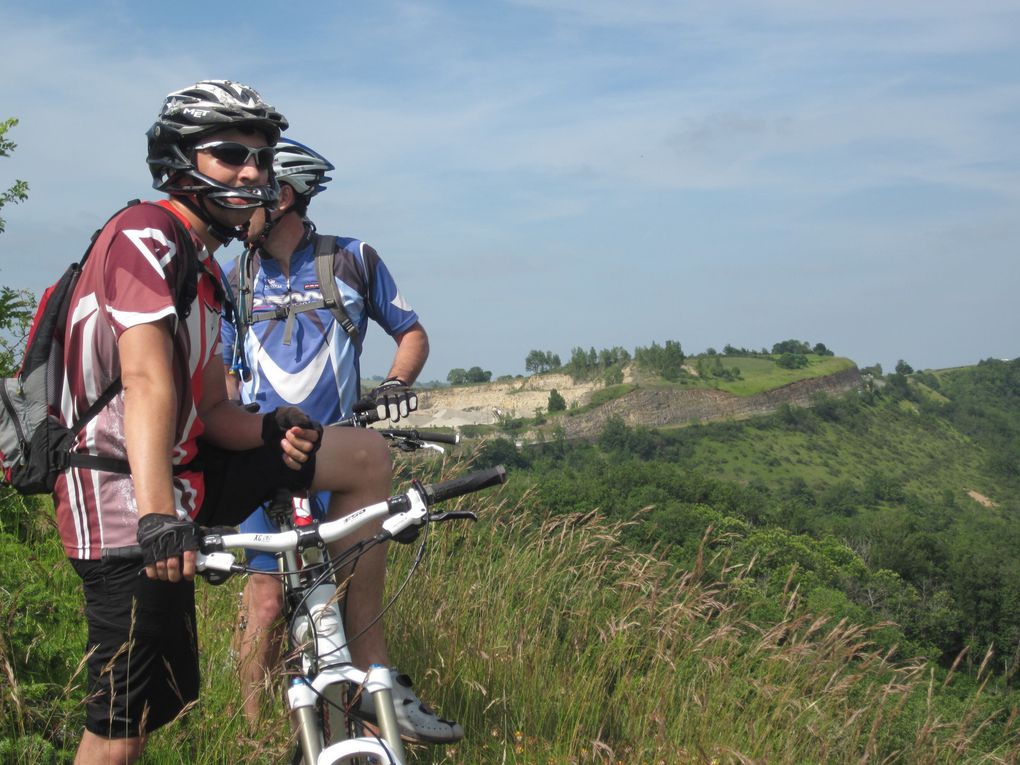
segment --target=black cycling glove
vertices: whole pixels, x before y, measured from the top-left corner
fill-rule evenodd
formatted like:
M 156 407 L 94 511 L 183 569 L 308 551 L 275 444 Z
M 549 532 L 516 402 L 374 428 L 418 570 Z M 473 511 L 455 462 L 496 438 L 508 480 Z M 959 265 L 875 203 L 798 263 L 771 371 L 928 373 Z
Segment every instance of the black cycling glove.
M 356 406 L 356 410 L 363 411 L 374 406 L 379 420 L 389 420 L 396 422 L 416 410 L 418 401 L 416 392 L 400 379 L 395 377 L 388 379 L 368 393 Z
M 321 445 L 323 430 L 322 425 L 308 417 L 305 413 L 296 407 L 280 407 L 264 415 L 262 421 L 262 438 L 264 444 L 278 446 L 289 428 L 296 426 L 303 428 L 316 430 L 318 435 L 309 456 L 314 455 Z
M 187 551 L 196 551 L 198 547 L 198 526 L 190 520 L 183 520 L 173 516 L 156 513 L 150 513 L 139 519 L 136 537 L 141 548 L 145 565 L 152 565 L 159 561 L 181 556 Z

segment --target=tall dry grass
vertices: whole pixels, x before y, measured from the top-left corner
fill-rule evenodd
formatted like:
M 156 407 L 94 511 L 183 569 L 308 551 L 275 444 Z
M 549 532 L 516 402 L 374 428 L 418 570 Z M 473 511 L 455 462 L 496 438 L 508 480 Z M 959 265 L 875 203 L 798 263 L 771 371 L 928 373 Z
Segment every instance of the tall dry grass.
M 983 687 L 956 706 L 948 719 L 938 701 L 947 688 L 935 685 L 933 669 L 921 662 L 895 662 L 871 644 L 867 629 L 802 613 L 796 591 L 786 592 L 787 616 L 775 625 L 757 625 L 748 620 L 747 591 L 753 564 L 722 566 L 724 577 L 707 578 L 704 556 L 720 546 L 705 544 L 690 570 L 677 570 L 655 554 L 636 553 L 621 542 L 626 523 L 609 522 L 599 512 L 534 518 L 526 496 L 515 502 L 465 497 L 463 505 L 483 509 L 477 526 L 434 529 L 429 556 L 390 624 L 410 652 L 411 668 L 446 712 L 462 722 L 472 734 L 436 761 L 451 762 L 579 763 L 649 762 L 684 763 L 943 763 L 1020 761 L 1020 734 L 1009 710 L 990 710 Z M 408 550 L 395 556 L 407 565 Z
M 413 763 L 752 763 L 773 765 L 896 763 L 1020 763 L 1020 741 L 1015 710 L 994 710 L 985 685 L 963 695 L 922 662 L 896 662 L 873 646 L 865 628 L 801 613 L 797 591 L 787 588 L 785 617 L 775 624 L 754 624 L 749 618 L 754 564 L 706 559 L 729 548 L 708 534 L 689 570 L 677 570 L 655 553 L 637 553 L 621 542 L 626 523 L 609 522 L 598 512 L 535 518 L 528 497 L 515 499 L 507 490 L 494 490 L 449 504 L 481 513 L 479 524 L 447 524 L 429 529 L 426 557 L 387 616 L 391 655 L 416 679 L 421 696 L 464 725 L 468 736 L 455 746 L 410 749 Z M 291 739 L 282 702 L 270 708 L 263 723 L 251 730 L 243 719 L 231 644 L 241 580 L 219 587 L 199 586 L 198 604 L 203 654 L 203 696 L 188 717 L 154 735 L 145 763 L 286 763 Z M 18 762 L 34 762 L 28 744 L 41 714 L 47 731 L 63 730 L 72 744 L 80 713 L 74 701 L 81 675 L 73 672 L 65 690 L 67 704 L 32 709 L 4 641 L 0 641 L 2 739 L 28 741 Z M 393 549 L 389 588 L 398 590 L 416 554 L 414 546 Z

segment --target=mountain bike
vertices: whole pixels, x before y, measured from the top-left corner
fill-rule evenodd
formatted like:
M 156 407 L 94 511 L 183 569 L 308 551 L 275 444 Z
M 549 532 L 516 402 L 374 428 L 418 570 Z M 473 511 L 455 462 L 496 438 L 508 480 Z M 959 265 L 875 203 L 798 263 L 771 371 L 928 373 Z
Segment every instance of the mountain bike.
M 352 666 L 335 574 L 374 546 L 392 540 L 411 543 L 426 524 L 460 519 L 475 520 L 475 514 L 463 511 L 433 512 L 430 508 L 440 502 L 505 482 L 506 470 L 501 466 L 430 485 L 414 481 L 406 492 L 355 511 L 336 521 L 320 522 L 313 518 L 307 496 L 297 495 L 270 504 L 270 516 L 282 530 L 273 534 L 208 533 L 201 538 L 195 571 L 216 585 L 248 569 L 238 560 L 243 548 L 276 553 L 279 557 L 288 640 L 286 674 L 288 678 L 287 701 L 297 740 L 294 765 L 337 765 L 341 763 L 404 765 L 405 758 L 392 698 L 392 677 L 388 667 L 377 665 L 364 672 Z M 380 431 L 398 448 L 407 451 L 428 447 L 429 440 L 455 444 L 455 436 L 411 430 Z M 384 518 L 380 532 L 337 555 L 331 555 L 326 545 Z M 364 693 L 370 694 L 376 711 L 375 734 L 352 713 Z M 358 415 L 339 424 L 365 424 L 371 416 Z

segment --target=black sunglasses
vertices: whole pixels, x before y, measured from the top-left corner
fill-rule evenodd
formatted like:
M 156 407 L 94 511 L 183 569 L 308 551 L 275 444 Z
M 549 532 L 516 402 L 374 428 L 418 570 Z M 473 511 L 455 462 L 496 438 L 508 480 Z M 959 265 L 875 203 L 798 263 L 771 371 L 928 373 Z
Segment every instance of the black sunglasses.
M 261 170 L 268 170 L 272 167 L 275 154 L 273 147 L 265 147 L 253 148 L 237 142 L 225 141 L 214 141 L 203 144 L 196 145 L 194 149 L 208 151 L 213 157 L 222 162 L 235 166 L 244 166 L 253 155 L 256 161 L 256 166 Z

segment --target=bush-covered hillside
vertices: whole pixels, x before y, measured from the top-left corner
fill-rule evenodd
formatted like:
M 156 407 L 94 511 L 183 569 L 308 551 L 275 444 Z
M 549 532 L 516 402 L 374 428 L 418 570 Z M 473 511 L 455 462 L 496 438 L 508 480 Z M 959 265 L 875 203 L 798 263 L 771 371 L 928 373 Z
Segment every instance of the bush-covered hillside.
M 816 401 L 812 410 L 788 408 L 762 419 L 653 432 L 610 421 L 595 444 L 554 439 L 521 449 L 505 438 L 476 442 L 474 463 L 504 462 L 512 469 L 510 484 L 460 504 L 481 514 L 479 524 L 434 528 L 425 560 L 387 618 L 393 655 L 417 679 L 424 697 L 464 724 L 469 736 L 455 747 L 410 750 L 417 763 L 1006 763 L 1020 761 L 1019 695 L 1014 688 L 1018 650 L 1017 485 L 1014 463 L 998 459 L 1017 443 L 1017 363 L 986 362 L 976 368 L 935 375 L 889 375 L 870 394 Z M 0 619 L 0 670 L 0 762 L 68 762 L 80 731 L 82 621 L 76 581 L 55 540 L 48 506 L 0 496 Z M 254 731 L 242 722 L 230 645 L 240 581 L 219 588 L 199 585 L 204 699 L 188 718 L 155 735 L 145 763 L 287 762 L 290 738 L 282 704 Z M 404 478 L 452 476 L 467 465 L 419 455 L 399 460 Z M 390 588 L 399 588 L 417 550 L 394 549 Z
M 568 512 L 597 507 L 613 519 L 643 518 L 627 534 L 643 550 L 653 545 L 683 566 L 707 527 L 731 533 L 733 552 L 746 562 L 755 556 L 763 592 L 787 578 L 830 612 L 868 623 L 896 621 L 887 638 L 902 651 L 920 651 L 948 665 L 966 648 L 972 658 L 991 646 L 996 650 L 996 672 L 1011 681 L 1020 662 L 1020 566 L 1014 553 L 1020 540 L 1020 500 L 1017 447 L 1020 442 L 1020 362 L 987 361 L 974 368 L 937 375 L 890 375 L 874 390 L 836 399 L 821 396 L 810 409 L 785 407 L 774 415 L 740 423 L 720 423 L 668 431 L 626 428 L 619 420 L 608 423 L 597 443 L 569 443 L 555 440 L 517 451 L 498 441 L 487 445 L 485 460 L 513 460 L 524 470 L 537 502 L 544 510 Z

